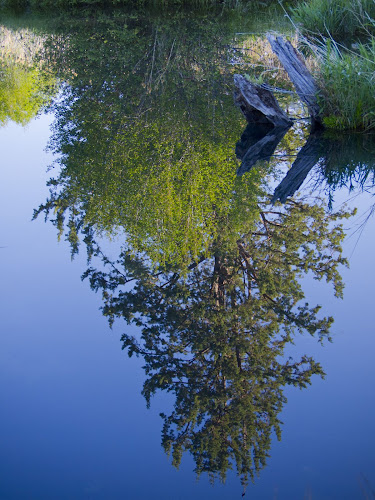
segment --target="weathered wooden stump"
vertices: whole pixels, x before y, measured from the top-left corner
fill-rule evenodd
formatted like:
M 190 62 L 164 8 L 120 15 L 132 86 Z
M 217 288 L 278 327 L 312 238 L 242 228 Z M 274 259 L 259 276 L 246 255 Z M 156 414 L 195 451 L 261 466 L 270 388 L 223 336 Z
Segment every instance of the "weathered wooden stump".
M 235 89 L 235 102 L 241 109 L 249 124 L 236 147 L 236 155 L 243 161 L 236 175 L 241 175 L 250 170 L 257 161 L 262 160 L 269 161 L 281 139 L 292 124 L 292 120 L 280 107 L 272 92 L 263 86 L 252 83 L 240 75 L 234 75 Z M 275 190 L 272 203 L 278 201 L 285 202 L 288 197 L 293 195 L 302 184 L 308 173 L 319 161 L 321 152 L 321 140 L 319 129 L 323 129 L 320 107 L 318 101 L 319 88 L 306 66 L 302 57 L 292 45 L 281 37 L 276 37 L 270 34 L 266 36 L 273 51 L 277 56 L 295 87 L 298 95 L 308 108 L 311 117 L 312 133 L 304 146 L 298 154 L 290 170 L 283 180 Z
M 236 105 L 238 105 L 249 123 L 256 124 L 270 124 L 276 127 L 283 127 L 290 126 L 293 122 L 280 107 L 272 93 L 268 90 L 263 88 L 259 85 L 250 82 L 243 76 L 236 74 L 234 78 L 235 89 L 234 98 Z

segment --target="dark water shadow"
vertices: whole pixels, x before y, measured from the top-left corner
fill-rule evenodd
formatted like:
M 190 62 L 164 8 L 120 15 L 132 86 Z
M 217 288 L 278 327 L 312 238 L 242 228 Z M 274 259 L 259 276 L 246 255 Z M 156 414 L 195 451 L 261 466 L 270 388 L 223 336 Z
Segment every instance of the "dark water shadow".
M 240 140 L 236 145 L 236 156 L 243 161 L 236 175 L 240 176 L 249 171 L 259 161 L 269 161 L 274 153 L 276 148 L 291 126 L 279 127 L 274 127 L 271 125 L 260 125 L 248 124 L 242 135 Z

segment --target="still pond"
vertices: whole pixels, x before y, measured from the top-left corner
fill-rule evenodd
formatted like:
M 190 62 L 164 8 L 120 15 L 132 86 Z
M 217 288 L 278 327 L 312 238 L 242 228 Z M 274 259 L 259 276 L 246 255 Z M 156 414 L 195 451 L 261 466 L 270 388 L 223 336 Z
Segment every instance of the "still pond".
M 374 291 L 373 250 L 375 241 L 374 206 L 375 139 L 369 134 L 310 134 L 307 117 L 266 42 L 265 33 L 273 29 L 293 38 L 291 28 L 277 8 L 250 8 L 246 16 L 220 11 L 216 14 L 112 12 L 61 18 L 3 16 L 0 29 L 1 265 L 1 406 L 0 499 L 236 499 L 374 499 L 375 480 L 374 385 L 375 376 L 373 324 Z M 250 127 L 233 101 L 233 74 L 267 78 L 275 88 L 285 89 L 278 97 L 295 121 L 292 127 L 277 136 Z M 314 158 L 300 188 L 270 200 L 289 169 L 304 158 Z M 251 165 L 246 161 L 255 151 L 262 152 Z

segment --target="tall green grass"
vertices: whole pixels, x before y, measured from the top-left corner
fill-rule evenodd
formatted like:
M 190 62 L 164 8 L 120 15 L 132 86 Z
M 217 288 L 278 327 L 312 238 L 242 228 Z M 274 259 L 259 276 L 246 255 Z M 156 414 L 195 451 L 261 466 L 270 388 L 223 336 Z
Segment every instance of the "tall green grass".
M 290 9 L 293 22 L 297 24 L 304 40 L 316 57 L 315 72 L 321 88 L 320 102 L 323 112 L 323 120 L 325 125 L 330 128 L 340 129 L 365 130 L 375 129 L 375 19 L 375 0 L 307 0 Z
M 302 32 L 306 37 L 319 35 L 331 37 L 337 41 L 344 42 L 351 42 L 354 38 L 368 35 L 369 34 L 375 34 L 374 25 L 370 20 L 375 17 L 375 0 L 308 0 L 290 9 L 291 15 L 293 19 L 299 26 Z
M 340 46 L 331 39 L 327 39 L 314 48 L 318 61 L 318 72 L 316 76 L 322 90 L 320 98 L 320 104 L 323 110 L 323 120 L 325 125 L 330 128 L 343 129 L 357 129 L 366 130 L 375 129 L 375 38 L 371 38 L 370 42 L 366 44 L 357 44 L 355 49 L 348 50 Z

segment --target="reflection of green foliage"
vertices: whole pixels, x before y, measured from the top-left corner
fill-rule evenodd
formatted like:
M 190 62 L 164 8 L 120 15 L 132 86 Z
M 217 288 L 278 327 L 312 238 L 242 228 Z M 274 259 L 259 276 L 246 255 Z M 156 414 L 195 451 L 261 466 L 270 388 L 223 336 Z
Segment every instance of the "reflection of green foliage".
M 53 78 L 47 76 L 37 69 L 21 65 L 9 64 L 0 66 L 0 124 L 5 124 L 9 119 L 21 125 L 25 125 L 40 112 L 43 107 L 50 101 L 52 96 L 55 92 L 55 86 Z
M 70 220 L 68 237 L 75 248 L 81 227 L 92 226 L 97 232 L 111 233 L 123 230 L 134 247 L 147 253 L 156 262 L 174 261 L 177 265 L 206 251 L 215 236 L 218 221 L 226 219 L 235 233 L 241 217 L 249 217 L 255 199 L 259 176 L 255 171 L 244 181 L 235 180 L 236 161 L 234 157 L 234 145 L 244 122 L 232 103 L 232 76 L 223 44 L 229 35 L 224 26 L 205 18 L 203 23 L 178 19 L 149 21 L 119 17 L 111 19 L 101 19 L 78 32 L 71 32 L 68 45 L 63 50 L 52 41 L 50 52 L 65 72 L 60 78 L 69 81 L 59 105 L 55 107 L 57 118 L 51 148 L 60 155 L 61 174 L 51 183 L 54 187 L 50 200 L 39 210 L 56 211 L 58 228 L 63 231 L 65 217 Z M 246 199 L 241 215 L 233 198 L 234 192 Z
M 224 480 L 228 469 L 234 465 L 244 485 L 264 467 L 270 448 L 273 431 L 279 438 L 281 433 L 279 415 L 286 400 L 283 391 L 283 386 L 307 387 L 313 374 L 323 374 L 321 367 L 307 355 L 298 360 L 282 360 L 283 349 L 293 340 L 295 333 L 306 331 L 322 340 L 328 335 L 332 318 L 318 318 L 319 306 L 298 305 L 305 297 L 298 278 L 309 272 L 318 280 L 323 278 L 333 282 L 337 295 L 341 295 L 342 287 L 338 266 L 346 262 L 341 256 L 342 227 L 336 222 L 346 213 L 326 215 L 322 205 L 290 202 L 284 207 L 277 207 L 270 211 L 261 206 L 258 220 L 242 238 L 228 246 L 225 230 L 211 247 L 211 256 L 198 264 L 191 265 L 187 274 L 164 271 L 155 272 L 147 266 L 144 256 L 124 250 L 116 263 L 102 257 L 108 271 L 101 271 L 91 268 L 85 273 L 93 289 L 102 291 L 105 304 L 102 312 L 112 321 L 118 316 L 141 328 L 140 339 L 128 334 L 123 334 L 123 348 L 127 349 L 130 356 L 134 354 L 144 356 L 147 379 L 142 390 L 148 404 L 156 390 L 165 390 L 175 395 L 174 409 L 169 416 L 164 413 L 163 446 L 168 453 L 172 453 L 174 466 L 178 466 L 184 451 L 189 451 L 194 457 L 197 475 L 207 472 L 213 480 L 216 476 Z M 130 281 L 134 288 L 123 288 Z
M 266 463 L 273 433 L 280 437 L 280 412 L 285 402 L 283 386 L 306 387 L 313 374 L 323 374 L 321 367 L 307 355 L 296 361 L 282 359 L 283 352 L 296 333 L 306 331 L 322 340 L 328 336 L 332 318 L 319 318 L 319 308 L 303 304 L 304 294 L 299 280 L 307 273 L 333 283 L 337 297 L 341 296 L 343 285 L 337 268 L 346 261 L 341 257 L 342 230 L 337 222 L 345 213 L 326 215 L 321 204 L 306 204 L 289 201 L 286 206 L 267 209 L 266 196 L 259 170 L 235 179 L 234 145 L 244 124 L 232 101 L 232 78 L 226 47 L 231 35 L 224 25 L 203 17 L 199 22 L 174 18 L 150 20 L 120 17 L 89 19 L 84 26 L 70 26 L 67 44 L 62 43 L 63 36 L 50 40 L 50 57 L 60 69 L 59 78 L 66 83 L 55 106 L 56 121 L 50 147 L 59 157 L 60 175 L 50 181 L 51 197 L 36 212 L 55 213 L 54 222 L 76 251 L 82 236 L 90 257 L 101 255 L 106 269 L 89 268 L 85 274 L 94 290 L 103 291 L 104 313 L 112 323 L 117 316 L 141 328 L 140 339 L 124 333 L 122 341 L 129 354 L 143 355 L 147 377 L 143 391 L 149 405 L 152 395 L 161 388 L 175 395 L 175 405 L 170 415 L 164 414 L 163 445 L 177 467 L 185 450 L 192 453 L 197 472 L 224 479 L 228 469 L 235 466 L 244 486 Z M 95 245 L 95 234 L 125 232 L 127 243 L 117 262 L 110 262 Z M 287 152 L 295 146 L 290 137 L 281 146 Z
M 354 190 L 371 192 L 373 195 L 375 183 L 375 134 L 339 134 L 329 131 L 323 135 L 321 142 L 323 154 L 319 162 L 319 167 L 317 170 L 317 176 L 318 182 L 323 184 L 328 194 L 330 208 L 333 204 L 335 191 L 345 188 L 351 194 Z
M 38 30 L 24 28 L 16 29 L 12 26 L 11 28 L 1 27 L 0 36 L 0 124 L 4 124 L 8 119 L 20 124 L 25 125 L 46 107 L 57 92 L 57 83 L 52 71 L 46 65 L 42 58 L 42 52 L 44 37 L 38 33 Z

